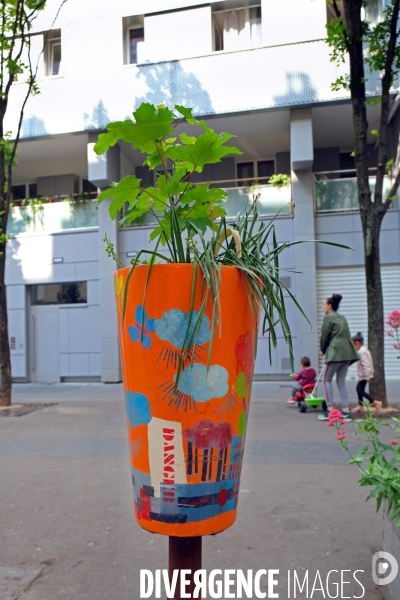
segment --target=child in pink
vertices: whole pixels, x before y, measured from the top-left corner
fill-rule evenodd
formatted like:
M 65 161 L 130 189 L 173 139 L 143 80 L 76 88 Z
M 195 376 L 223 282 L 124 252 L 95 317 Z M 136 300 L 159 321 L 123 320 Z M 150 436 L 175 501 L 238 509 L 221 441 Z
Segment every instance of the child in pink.
M 352 412 L 360 412 L 365 411 L 364 400 L 365 398 L 369 403 L 375 407 L 376 413 L 381 412 L 382 402 L 374 399 L 370 394 L 365 391 L 367 385 L 374 374 L 374 369 L 372 357 L 370 352 L 364 344 L 364 337 L 359 331 L 352 339 L 359 356 L 359 360 L 357 364 L 358 383 L 356 389 L 359 401 L 359 405 L 352 409 Z
M 316 380 L 316 371 L 311 366 L 311 362 L 309 358 L 305 356 L 301 358 L 301 363 L 302 369 L 299 373 L 292 376 L 294 381 L 291 393 L 291 397 L 287 401 L 288 405 L 296 402 L 295 398 L 297 392 L 302 391 L 304 386 L 308 384 L 315 384 Z

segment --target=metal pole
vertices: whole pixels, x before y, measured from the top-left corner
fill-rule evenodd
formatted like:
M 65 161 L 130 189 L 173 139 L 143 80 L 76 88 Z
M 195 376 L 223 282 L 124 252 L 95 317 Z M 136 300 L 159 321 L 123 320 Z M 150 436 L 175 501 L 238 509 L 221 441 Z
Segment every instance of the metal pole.
M 186 575 L 186 579 L 190 580 L 190 584 L 184 590 L 192 596 L 195 586 L 193 579 L 194 572 L 202 568 L 202 537 L 181 537 L 169 536 L 169 559 L 168 563 L 169 577 L 171 582 L 174 569 L 181 571 L 183 569 L 191 570 L 191 573 Z M 180 585 L 180 575 L 178 579 L 174 597 L 175 600 L 181 600 Z

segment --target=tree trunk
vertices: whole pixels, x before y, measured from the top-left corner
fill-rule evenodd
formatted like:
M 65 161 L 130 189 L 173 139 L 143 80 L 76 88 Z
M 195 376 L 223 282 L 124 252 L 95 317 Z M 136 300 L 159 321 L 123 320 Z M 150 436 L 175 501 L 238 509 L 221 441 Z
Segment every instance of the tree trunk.
M 367 224 L 364 228 L 364 247 L 368 317 L 368 345 L 373 359 L 374 367 L 374 376 L 370 383 L 371 393 L 374 399 L 382 401 L 384 407 L 388 406 L 386 394 L 386 390 L 384 356 L 384 321 L 383 298 L 380 257 L 380 249 L 379 245 L 381 221 L 377 214 L 371 214 Z M 376 213 L 372 209 L 370 213 Z
M 347 43 L 347 49 L 350 61 L 350 86 L 353 115 L 353 121 L 355 152 L 355 159 L 360 213 L 363 234 L 368 318 L 368 343 L 374 363 L 375 375 L 371 383 L 371 391 L 375 398 L 382 401 L 383 406 L 387 407 L 384 365 L 384 323 L 379 241 L 381 224 L 383 216 L 372 201 L 369 183 L 367 138 L 368 126 L 365 101 L 366 97 L 363 46 L 363 24 L 361 18 L 361 0 L 344 0 L 344 10 L 348 36 Z
M 11 361 L 8 335 L 8 318 L 7 311 L 6 288 L 4 283 L 5 279 L 5 265 L 6 253 L 5 244 L 0 244 L 0 283 L 0 310 L 0 406 L 11 406 Z

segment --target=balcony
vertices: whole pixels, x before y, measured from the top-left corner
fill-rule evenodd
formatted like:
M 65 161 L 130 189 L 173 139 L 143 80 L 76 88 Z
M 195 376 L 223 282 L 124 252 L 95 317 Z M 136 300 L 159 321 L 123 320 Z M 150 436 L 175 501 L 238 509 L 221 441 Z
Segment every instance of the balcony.
M 347 176 L 355 173 L 343 171 L 341 172 L 334 172 L 316 173 L 314 187 L 315 212 L 320 213 L 359 210 L 357 186 L 357 180 L 355 176 Z M 383 189 L 384 194 L 389 193 L 390 189 L 391 181 L 389 177 L 385 177 Z M 371 176 L 369 179 L 371 193 L 374 192 L 376 178 Z
M 279 189 L 271 185 L 263 185 L 259 183 L 249 186 L 241 186 L 242 180 L 224 180 L 211 182 L 226 190 L 228 194 L 227 198 L 221 205 L 227 211 L 227 216 L 230 220 L 234 219 L 239 212 L 243 213 L 250 208 L 253 201 L 253 197 L 257 197 L 257 209 L 261 216 L 274 216 L 279 210 L 281 215 L 291 215 L 291 191 L 290 187 L 283 187 Z M 132 227 L 155 225 L 157 221 L 151 214 L 147 214 L 132 223 Z M 239 183 L 239 187 L 224 187 L 224 185 L 233 185 Z
M 315 41 L 227 52 L 221 51 L 193 58 L 135 65 L 123 65 L 114 60 L 107 69 L 102 62 L 91 64 L 90 78 L 82 69 L 80 56 L 74 61 L 70 58 L 62 76 L 42 79 L 39 83 L 41 93 L 29 99 L 22 129 L 22 137 L 32 137 L 103 128 L 108 122 L 122 119 L 143 101 L 171 106 L 178 104 L 193 107 L 196 115 L 225 114 L 260 109 L 296 106 L 343 99 L 350 96 L 344 89 L 334 93 L 330 85 L 338 76 L 346 74 L 346 64 L 339 69 L 330 60 L 329 49 L 323 39 Z M 24 91 L 24 84 L 15 84 L 7 115 L 6 127 L 14 132 L 19 114 L 18 110 Z M 367 76 L 368 93 L 377 95 L 380 85 L 379 76 Z M 399 88 L 397 79 L 393 88 Z
M 56 199 L 43 199 L 43 204 L 25 205 L 14 205 L 10 212 L 7 228 L 7 235 L 30 234 L 46 234 L 66 230 L 76 230 L 81 228 L 94 227 L 98 226 L 97 201 L 93 200 L 72 200 L 68 197 L 60 201 L 60 197 Z

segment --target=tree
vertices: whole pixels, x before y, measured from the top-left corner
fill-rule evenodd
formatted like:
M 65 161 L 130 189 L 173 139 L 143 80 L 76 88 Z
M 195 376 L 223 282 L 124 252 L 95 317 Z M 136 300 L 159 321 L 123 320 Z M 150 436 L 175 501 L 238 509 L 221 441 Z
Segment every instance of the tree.
M 30 53 L 31 39 L 30 33 L 33 23 L 39 12 L 45 8 L 46 0 L 1 0 L 0 5 L 0 406 L 7 406 L 11 404 L 11 362 L 9 342 L 5 280 L 5 269 L 7 236 L 6 231 L 12 196 L 12 174 L 16 159 L 17 148 L 20 136 L 25 107 L 30 95 L 38 92 L 37 81 L 37 67 L 33 66 Z M 8 106 L 12 85 L 22 78 L 26 78 L 26 91 L 21 104 L 17 128 L 12 140 L 10 132 L 6 132 L 4 124 Z
M 380 263 L 380 234 L 382 221 L 396 195 L 400 182 L 399 156 L 396 160 L 393 185 L 385 198 L 383 192 L 384 177 L 392 167 L 394 161 L 389 156 L 388 144 L 389 136 L 389 118 L 392 101 L 392 86 L 394 79 L 400 70 L 400 48 L 398 41 L 400 31 L 399 12 L 400 0 L 387 0 L 385 8 L 381 10 L 382 0 L 327 0 L 334 16 L 327 27 L 327 42 L 332 49 L 331 60 L 340 63 L 349 60 L 350 72 L 348 77 L 339 77 L 333 85 L 334 89 L 345 87 L 350 90 L 352 109 L 354 137 L 354 154 L 357 180 L 359 205 L 363 236 L 368 314 L 368 342 L 375 366 L 375 375 L 371 383 L 372 394 L 387 407 L 384 365 L 384 322 L 382 285 Z M 377 158 L 375 191 L 372 196 L 369 182 L 367 137 L 368 131 L 367 104 L 380 104 L 380 117 L 379 130 L 370 132 L 377 136 Z M 366 91 L 366 84 L 371 73 L 379 73 L 381 80 L 381 93 L 379 97 L 368 98 Z M 371 18 L 374 9 L 381 13 Z

